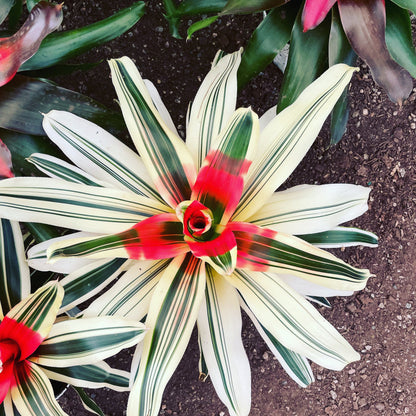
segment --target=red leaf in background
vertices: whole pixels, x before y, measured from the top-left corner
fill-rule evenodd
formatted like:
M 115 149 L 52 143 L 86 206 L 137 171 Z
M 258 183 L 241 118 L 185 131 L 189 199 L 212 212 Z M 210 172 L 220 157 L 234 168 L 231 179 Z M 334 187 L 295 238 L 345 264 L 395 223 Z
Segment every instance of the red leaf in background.
M 384 0 L 338 0 L 338 5 L 343 28 L 348 39 L 353 49 L 367 64 L 371 70 L 375 82 L 386 89 L 390 99 L 400 104 L 409 96 L 412 90 L 413 84 L 411 75 L 403 68 L 392 59 L 387 48 L 385 40 L 386 17 Z
M 12 163 L 11 154 L 9 150 L 4 143 L 0 140 L 0 179 L 13 177 L 14 176 L 11 170 L 12 166 Z
M 337 0 L 306 0 L 302 15 L 303 31 L 305 32 L 309 30 L 313 29 L 317 26 L 323 21 L 327 14 L 335 3 Z
M 21 65 L 36 53 L 43 39 L 50 33 L 57 29 L 62 21 L 62 5 L 54 5 L 45 1 L 41 1 L 33 8 L 24 24 L 15 34 L 10 37 L 0 39 L 0 86 L 4 85 L 12 79 Z

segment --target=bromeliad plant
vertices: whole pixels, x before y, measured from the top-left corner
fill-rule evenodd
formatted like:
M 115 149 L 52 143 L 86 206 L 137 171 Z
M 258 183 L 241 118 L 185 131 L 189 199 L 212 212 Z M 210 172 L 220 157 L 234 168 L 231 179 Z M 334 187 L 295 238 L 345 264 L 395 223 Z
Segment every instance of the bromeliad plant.
M 272 9 L 253 33 L 246 46 L 238 76 L 240 88 L 271 63 L 277 52 L 290 42 L 289 58 L 279 96 L 278 112 L 290 105 L 307 86 L 330 66 L 341 62 L 352 65 L 358 55 L 367 63 L 376 82 L 385 89 L 391 100 L 400 104 L 410 95 L 413 86 L 412 77 L 416 77 L 416 52 L 413 44 L 409 11 L 416 14 L 416 2 L 405 0 L 308 0 L 304 2 L 298 0 L 212 0 L 208 1 L 186 0 L 176 6 L 173 0 L 164 0 L 166 13 L 174 34 L 181 18 L 200 13 L 217 14 L 190 27 L 187 33 L 192 33 L 217 19 L 220 15 L 250 13 Z M 335 108 L 332 117 L 332 143 L 339 141 L 344 133 L 348 116 L 346 92 Z
M 35 246 L 30 252 L 31 264 L 38 269 L 67 270 L 92 267 L 95 262 L 122 261 L 124 273 L 118 281 L 83 312 L 82 316 L 114 315 L 143 320 L 149 329 L 142 345 L 137 350 L 132 368 L 133 386 L 128 405 L 128 415 L 154 416 L 158 414 L 164 388 L 183 355 L 193 328 L 197 323 L 201 352 L 201 372 L 209 375 L 218 394 L 232 415 L 248 415 L 250 407 L 250 368 L 241 338 L 241 307 L 247 312 L 268 345 L 293 379 L 303 387 L 314 381 L 308 358 L 327 368 L 338 370 L 360 357 L 341 335 L 322 317 L 306 298 L 327 304 L 326 296 L 349 294 L 364 287 L 370 272 L 353 267 L 318 247 L 360 244 L 375 245 L 378 239 L 370 233 L 337 225 L 361 215 L 367 208 L 368 189 L 348 184 L 298 186 L 282 192 L 275 192 L 295 168 L 310 147 L 329 113 L 355 71 L 346 65 L 334 66 L 303 92 L 295 103 L 276 116 L 274 108 L 259 119 L 249 107 L 236 110 L 237 72 L 241 56 L 237 52 L 223 57 L 217 56 L 211 70 L 201 85 L 188 115 L 186 144 L 181 140 L 154 86 L 143 79 L 130 59 L 124 58 L 110 61 L 112 77 L 126 122 L 140 157 L 100 127 L 70 113 L 53 111 L 44 116 L 44 130 L 76 166 L 47 155 L 35 154 L 29 159 L 51 178 L 11 178 L 0 182 L 0 212 L 8 218 L 47 223 L 82 231 Z M 90 289 L 94 291 L 95 279 L 90 280 Z
M 136 344 L 141 341 L 144 335 L 144 325 L 138 322 L 110 316 L 104 317 L 73 319 L 56 318 L 65 295 L 63 288 L 58 282 L 50 282 L 40 288 L 34 293 L 30 295 L 30 275 L 25 256 L 21 231 L 18 223 L 0 219 L 0 275 L 1 281 L 0 304 L 0 414 L 8 416 L 17 415 L 15 408 L 22 415 L 48 416 L 53 415 L 66 415 L 55 399 L 50 379 L 63 382 L 78 387 L 98 388 L 107 387 L 120 391 L 129 390 L 129 373 L 111 368 L 104 360 L 123 349 Z

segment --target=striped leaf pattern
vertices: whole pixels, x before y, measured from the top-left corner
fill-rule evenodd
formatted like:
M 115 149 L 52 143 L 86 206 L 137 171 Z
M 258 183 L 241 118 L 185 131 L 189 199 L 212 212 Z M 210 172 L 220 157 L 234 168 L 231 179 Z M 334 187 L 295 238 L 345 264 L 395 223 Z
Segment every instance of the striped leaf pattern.
M 170 263 L 170 259 L 166 260 L 142 262 L 136 262 L 113 286 L 97 299 L 89 305 L 87 309 L 83 312 L 83 317 L 89 317 L 107 315 L 112 315 L 140 321 L 144 318 L 148 311 L 149 305 L 156 286 L 159 281 L 162 274 Z
M 48 378 L 75 386 L 87 388 L 101 388 L 106 387 L 116 391 L 125 391 L 129 390 L 129 385 L 130 375 L 128 372 L 111 368 L 106 362 L 102 361 L 94 364 L 63 367 L 48 367 L 40 365 L 39 366 L 47 376 Z
M 7 312 L 24 298 L 30 294 L 30 276 L 25 257 L 23 241 L 19 224 L 15 222 L 11 222 L 4 219 L 0 219 L 0 306 L 1 320 Z
M 213 67 L 202 83 L 199 89 L 190 109 L 189 120 L 187 127 L 187 138 L 186 143 L 193 156 L 197 170 L 199 170 L 213 143 L 219 134 L 229 121 L 236 107 L 237 91 L 237 70 L 241 60 L 241 51 L 237 51 L 222 58 L 212 65 Z
M 56 323 L 52 328 L 48 336 L 31 357 L 30 360 L 44 366 L 55 367 L 64 367 L 94 363 L 114 355 L 124 348 L 127 348 L 136 344 L 141 341 L 145 332 L 145 326 L 139 322 L 126 320 L 111 316 L 106 317 L 101 317 L 77 319 L 70 319 Z
M 42 172 L 48 176 L 54 178 L 92 186 L 101 186 L 100 181 L 78 168 L 70 164 L 55 157 L 39 153 L 35 153 L 28 158 L 26 160 L 34 165 Z
M 370 272 L 366 269 L 359 269 L 351 266 L 329 253 L 311 245 L 296 237 L 266 229 L 261 228 L 249 223 L 231 223 L 230 226 L 233 230 L 237 243 L 238 250 L 237 267 L 255 271 L 272 271 L 285 274 L 292 274 L 320 285 L 339 290 L 358 290 L 364 288 L 367 280 L 370 276 Z
M 110 260 L 100 260 L 84 267 L 64 277 L 60 282 L 64 289 L 65 293 L 61 307 L 60 312 L 61 313 L 71 309 L 75 306 L 89 299 L 97 294 L 106 286 L 121 274 L 127 261 L 126 259 L 115 258 Z
M 109 183 L 114 187 L 132 191 L 134 193 L 157 200 L 162 201 L 158 193 L 153 187 L 149 176 L 141 158 L 131 149 L 102 128 L 89 121 L 70 113 L 62 111 L 52 111 L 44 116 L 43 127 L 51 140 L 55 142 L 69 159 L 77 166 L 86 172 L 102 181 Z
M 154 293 L 146 322 L 146 326 L 153 329 L 146 335 L 137 376 L 130 395 L 128 405 L 128 415 L 136 415 L 156 416 L 158 414 L 163 392 L 166 385 L 184 353 L 197 317 L 199 308 L 204 295 L 205 281 L 205 268 L 201 261 L 190 254 L 175 258 L 165 271 Z
M 14 404 L 21 415 L 36 416 L 67 416 L 67 414 L 61 409 L 54 396 L 53 389 L 48 378 L 39 367 L 35 364 L 26 360 L 19 363 L 15 368 L 16 385 L 11 388 L 11 395 Z
M 264 340 L 272 353 L 273 353 L 289 376 L 301 387 L 306 387 L 314 381 L 315 381 L 310 364 L 305 357 L 287 348 L 276 339 L 259 321 L 245 303 L 244 300 L 241 300 L 242 307 L 251 319 L 257 330 Z
M 232 277 L 225 277 L 239 292 L 248 306 L 256 317 L 261 317 L 261 323 L 275 338 L 287 348 L 309 358 L 318 364 L 330 369 L 340 370 L 350 362 L 358 360 L 359 356 L 342 336 L 329 324 L 309 302 L 281 281 L 274 274 L 237 270 Z
M 134 63 L 127 56 L 120 59 L 109 61 L 112 75 L 112 80 L 116 90 L 127 126 L 140 155 L 159 193 L 170 206 L 175 207 L 181 202 L 189 199 L 196 175 L 194 164 L 189 151 L 182 140 L 167 128 L 157 111 Z
M 345 88 L 348 84 L 355 69 L 342 64 L 332 66 L 312 84 L 303 91 L 295 102 L 277 115 L 266 127 L 261 133 L 260 138 L 263 151 L 258 153 L 258 157 L 254 160 L 249 172 L 246 185 L 238 207 L 233 218 L 238 221 L 245 220 L 250 217 L 261 208 L 279 186 L 285 181 L 302 159 L 314 141 L 322 126 L 322 125 Z
M 371 188 L 347 184 L 329 184 L 327 185 L 300 185 L 281 192 L 276 192 L 262 208 L 249 219 L 250 222 L 262 227 L 269 228 L 281 232 L 295 235 L 316 233 L 329 230 L 344 222 L 349 221 L 361 215 L 368 209 L 367 201 Z
M 21 221 L 46 223 L 52 225 L 85 231 L 101 233 L 104 229 L 108 232 L 119 232 L 134 225 L 141 220 L 167 211 L 167 207 L 160 203 L 133 193 L 115 189 L 110 189 L 71 183 L 49 178 L 22 178 L 12 178 L 6 181 L 0 181 L 0 208 L 8 218 L 13 220 L 17 218 Z
M 207 266 L 207 282 L 204 301 L 201 306 L 197 321 L 199 337 L 203 355 L 211 379 L 217 393 L 229 410 L 230 415 L 237 416 L 249 415 L 251 402 L 251 382 L 249 362 L 242 343 L 241 336 L 242 325 L 239 299 L 236 290 L 221 276 L 214 272 L 211 268 Z
M 350 227 L 336 227 L 334 229 L 319 233 L 298 235 L 298 237 L 308 242 L 309 243 L 321 248 L 332 248 L 362 245 L 362 246 L 375 247 L 378 245 L 378 237 L 373 233 L 356 228 Z
M 79 256 L 95 258 L 109 258 L 114 257 L 135 259 L 136 260 L 153 260 L 167 258 L 171 258 L 189 251 L 189 247 L 184 240 L 182 223 L 177 218 L 175 214 L 161 214 L 149 218 L 140 222 L 133 227 L 121 233 L 99 237 L 88 238 L 88 237 L 75 240 L 64 240 L 54 244 L 48 248 L 47 253 L 49 260 L 57 259 L 61 257 L 72 256 Z
M 192 191 L 191 200 L 197 200 L 212 211 L 215 224 L 226 225 L 238 204 L 244 185 L 244 179 L 250 166 L 257 143 L 259 132 L 258 119 L 255 113 L 249 109 L 240 109 L 235 112 L 226 128 L 219 138 L 215 147 L 211 148 L 201 167 Z
M 8 312 L 0 324 L 0 332 L 3 339 L 10 339 L 15 341 L 18 345 L 20 349 L 20 360 L 24 360 L 36 350 L 42 341 L 48 334 L 54 322 L 63 298 L 63 288 L 56 282 L 50 282 L 40 288 L 33 294 L 25 298 Z

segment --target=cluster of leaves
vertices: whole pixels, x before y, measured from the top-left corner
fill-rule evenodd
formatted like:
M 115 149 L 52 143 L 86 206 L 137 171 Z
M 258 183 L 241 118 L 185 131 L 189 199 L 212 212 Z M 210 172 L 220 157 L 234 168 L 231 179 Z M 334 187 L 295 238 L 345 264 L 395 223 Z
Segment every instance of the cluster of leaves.
M 286 44 L 290 42 L 290 51 L 278 102 L 277 111 L 281 111 L 293 102 L 305 87 L 332 65 L 342 62 L 351 65 L 359 55 L 368 65 L 375 81 L 383 87 L 391 99 L 401 104 L 409 95 L 412 89 L 412 76 L 416 78 L 416 54 L 412 40 L 409 10 L 416 14 L 415 2 L 407 0 L 369 0 L 362 1 L 350 0 L 337 0 L 307 0 L 303 2 L 299 0 L 184 0 L 177 5 L 171 0 L 164 0 L 166 14 L 173 36 L 179 36 L 179 24 L 182 18 L 194 15 L 209 14 L 213 16 L 192 25 L 188 30 L 188 36 L 213 22 L 223 15 L 250 13 L 269 10 L 263 21 L 253 33 L 245 48 L 239 73 L 239 87 L 243 86 L 266 67 Z M 333 110 L 331 130 L 333 144 L 337 143 L 344 134 L 348 116 L 347 91 L 346 90 Z

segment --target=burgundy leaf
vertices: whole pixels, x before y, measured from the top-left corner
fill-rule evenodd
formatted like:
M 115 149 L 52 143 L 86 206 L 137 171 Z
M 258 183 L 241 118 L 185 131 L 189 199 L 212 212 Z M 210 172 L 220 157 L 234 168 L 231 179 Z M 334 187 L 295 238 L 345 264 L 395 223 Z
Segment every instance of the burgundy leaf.
M 0 86 L 4 85 L 12 79 L 21 65 L 36 53 L 43 39 L 50 33 L 58 28 L 62 20 L 62 4 L 58 5 L 54 5 L 45 1 L 41 1 L 33 8 L 24 24 L 15 34 L 10 37 L 0 39 Z
M 386 24 L 385 5 L 384 0 L 338 0 L 339 9 L 342 23 L 344 30 L 353 49 L 367 64 L 371 70 L 374 80 L 381 86 L 385 88 L 391 100 L 400 103 L 409 96 L 412 90 L 412 79 L 409 73 L 392 59 L 388 51 L 385 40 L 385 30 Z

